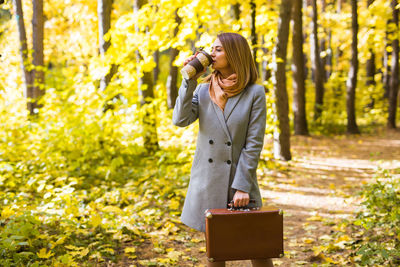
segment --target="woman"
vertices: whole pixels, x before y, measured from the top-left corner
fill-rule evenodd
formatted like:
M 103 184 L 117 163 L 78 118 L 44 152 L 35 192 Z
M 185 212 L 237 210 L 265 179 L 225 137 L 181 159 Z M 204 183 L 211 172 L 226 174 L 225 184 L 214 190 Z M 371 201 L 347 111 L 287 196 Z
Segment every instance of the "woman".
M 205 232 L 205 219 L 204 210 L 214 208 L 226 208 L 228 203 L 232 200 L 235 207 L 246 206 L 262 206 L 262 201 L 257 181 L 256 171 L 264 138 L 266 118 L 266 105 L 264 88 L 256 84 L 257 76 L 257 70 L 248 44 L 245 38 L 235 33 L 220 33 L 213 44 L 211 56 L 213 60 L 212 66 L 214 70 L 211 75 L 206 78 L 206 83 L 197 85 L 197 79 L 203 74 L 205 70 L 189 80 L 183 79 L 173 113 L 173 123 L 178 126 L 185 127 L 199 119 L 199 130 L 196 148 L 189 185 L 181 217 L 182 222 L 192 228 Z M 253 266 L 273 266 L 271 260 L 252 260 Z M 225 266 L 225 262 L 207 262 L 208 266 Z M 191 56 L 184 62 L 185 66 L 195 56 Z M 256 204 L 249 204 L 249 199 L 256 199 Z

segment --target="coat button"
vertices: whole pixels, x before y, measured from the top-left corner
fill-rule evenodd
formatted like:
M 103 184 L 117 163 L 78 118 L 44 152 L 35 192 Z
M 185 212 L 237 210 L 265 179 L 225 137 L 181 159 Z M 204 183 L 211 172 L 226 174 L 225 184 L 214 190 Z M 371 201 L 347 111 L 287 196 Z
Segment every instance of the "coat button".
M 231 142 L 228 141 L 226 144 L 228 145 L 226 146 L 231 146 Z
M 227 164 L 230 165 L 231 163 L 231 161 L 229 160 L 227 160 Z
M 213 140 L 209 140 L 209 144 L 213 144 L 214 143 Z
M 210 158 L 208 159 L 209 163 L 212 163 L 213 162 L 212 158 Z

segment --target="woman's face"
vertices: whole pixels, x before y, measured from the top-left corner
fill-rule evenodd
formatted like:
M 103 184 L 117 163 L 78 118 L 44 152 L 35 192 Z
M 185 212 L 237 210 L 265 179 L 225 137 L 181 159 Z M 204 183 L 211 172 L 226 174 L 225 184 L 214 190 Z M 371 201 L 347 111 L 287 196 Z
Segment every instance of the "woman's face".
M 211 56 L 213 60 L 213 61 L 212 65 L 213 69 L 220 71 L 223 70 L 230 69 L 230 66 L 226 58 L 225 51 L 219 39 L 217 38 L 214 43 L 212 47 L 212 51 Z

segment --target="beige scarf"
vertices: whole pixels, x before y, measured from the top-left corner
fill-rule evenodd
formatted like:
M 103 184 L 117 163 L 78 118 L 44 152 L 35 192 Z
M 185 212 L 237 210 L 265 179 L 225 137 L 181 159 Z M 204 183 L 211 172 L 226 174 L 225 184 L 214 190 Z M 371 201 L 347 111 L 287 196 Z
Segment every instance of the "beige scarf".
M 210 82 L 209 93 L 212 101 L 220 107 L 223 112 L 228 99 L 228 98 L 232 97 L 241 93 L 244 88 L 238 88 L 237 81 L 237 75 L 234 73 L 227 77 L 228 78 L 223 78 L 221 74 L 217 71 L 213 71 Z

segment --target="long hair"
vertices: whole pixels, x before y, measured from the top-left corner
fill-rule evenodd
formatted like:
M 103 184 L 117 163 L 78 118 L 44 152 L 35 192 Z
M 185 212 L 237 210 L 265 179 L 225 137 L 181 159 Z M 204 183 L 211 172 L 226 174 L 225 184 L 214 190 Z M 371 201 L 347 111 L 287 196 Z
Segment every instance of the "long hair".
M 254 60 L 252 56 L 250 48 L 246 39 L 242 35 L 235 33 L 228 32 L 218 34 L 217 37 L 220 41 L 225 51 L 225 54 L 228 62 L 237 76 L 237 83 L 240 88 L 245 88 L 249 84 L 255 83 L 258 77 L 257 70 Z M 211 75 L 207 77 L 206 76 L 205 81 L 210 81 Z

